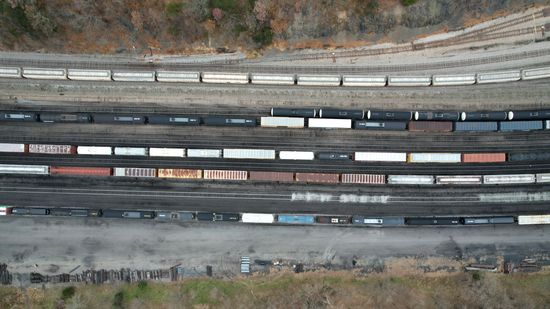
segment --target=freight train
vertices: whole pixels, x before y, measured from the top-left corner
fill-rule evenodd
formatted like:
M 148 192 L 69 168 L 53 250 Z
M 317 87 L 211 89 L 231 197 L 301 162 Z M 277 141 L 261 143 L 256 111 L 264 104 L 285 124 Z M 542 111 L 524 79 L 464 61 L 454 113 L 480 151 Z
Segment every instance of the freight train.
M 439 216 L 416 217 L 410 216 L 379 216 L 357 215 L 349 216 L 345 215 L 301 214 L 284 214 L 211 212 L 191 211 L 138 210 L 102 209 L 68 208 L 20 207 L 0 206 L 0 215 L 27 216 L 51 216 L 74 217 L 97 217 L 119 219 L 152 219 L 160 221 L 189 222 L 199 221 L 206 222 L 237 222 L 255 224 L 308 225 L 326 225 L 349 226 L 382 227 L 425 226 L 489 225 L 506 224 L 532 225 L 537 224 L 550 224 L 550 215 L 489 216 L 455 216 L 451 217 Z
M 36 112 L 0 111 L 0 121 L 7 121 L 57 123 L 133 124 L 207 126 L 252 127 L 258 126 L 270 128 L 299 128 L 332 129 L 381 130 L 420 132 L 467 132 L 526 131 L 546 129 L 550 129 L 550 110 L 514 111 L 459 112 L 453 111 L 387 111 L 331 109 L 297 108 L 271 108 L 271 115 L 258 118 L 252 117 L 219 116 L 161 115 L 118 114 L 54 113 Z

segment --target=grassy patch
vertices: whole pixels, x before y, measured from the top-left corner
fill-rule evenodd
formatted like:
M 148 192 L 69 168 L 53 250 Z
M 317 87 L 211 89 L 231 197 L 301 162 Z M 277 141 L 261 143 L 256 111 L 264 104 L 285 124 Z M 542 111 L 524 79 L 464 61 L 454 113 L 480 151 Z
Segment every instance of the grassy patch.
M 402 4 L 405 6 L 409 6 L 415 4 L 417 0 L 402 0 Z
M 171 17 L 179 15 L 182 11 L 184 6 L 184 3 L 180 1 L 181 2 L 170 2 L 166 4 L 165 9 L 167 16 Z
M 221 299 L 230 298 L 234 297 L 238 292 L 242 291 L 242 287 L 234 282 L 229 282 L 220 280 L 204 279 L 193 279 L 183 284 L 182 291 L 187 297 L 191 298 L 193 304 L 211 304 L 211 305 L 219 303 Z

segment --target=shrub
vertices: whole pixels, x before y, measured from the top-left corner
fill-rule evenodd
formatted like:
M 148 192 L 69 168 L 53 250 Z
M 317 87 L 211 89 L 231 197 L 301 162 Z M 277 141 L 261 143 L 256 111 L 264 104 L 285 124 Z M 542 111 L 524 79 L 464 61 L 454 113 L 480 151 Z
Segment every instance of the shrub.
M 120 291 L 114 295 L 113 306 L 116 309 L 121 309 L 123 308 L 124 294 L 122 291 Z
M 175 16 L 181 13 L 181 12 L 183 8 L 183 2 L 169 2 L 171 3 L 167 3 L 165 7 L 166 14 L 171 17 Z
M 66 300 L 70 299 L 75 295 L 76 289 L 74 286 L 70 286 L 63 289 L 62 292 L 61 299 Z
M 253 39 L 254 41 L 262 46 L 265 46 L 271 44 L 273 37 L 273 33 L 271 28 L 269 27 L 263 27 L 258 31 L 254 34 Z
M 402 0 L 402 4 L 405 6 L 409 6 L 415 4 L 417 0 Z

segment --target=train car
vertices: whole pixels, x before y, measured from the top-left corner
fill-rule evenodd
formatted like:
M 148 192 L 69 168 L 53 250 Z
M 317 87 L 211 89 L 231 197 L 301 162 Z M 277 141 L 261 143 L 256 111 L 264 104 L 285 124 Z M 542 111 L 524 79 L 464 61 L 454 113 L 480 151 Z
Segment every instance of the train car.
M 114 168 L 113 171 L 113 175 L 119 177 L 133 177 L 148 178 L 152 178 L 157 176 L 156 169 L 152 168 L 134 168 L 123 167 L 119 168 Z
M 342 174 L 341 175 L 341 183 L 348 184 L 385 184 L 386 182 L 385 175 L 377 174 L 352 174 L 344 173 Z
M 407 153 L 403 152 L 354 152 L 354 161 L 387 162 L 407 162 Z
M 521 72 L 518 70 L 512 70 L 508 71 L 502 71 L 490 72 L 478 73 L 477 76 L 476 81 L 478 84 L 495 83 L 518 81 L 521 79 Z
M 295 173 L 295 179 L 297 182 L 314 183 L 339 183 L 340 175 L 341 174 L 327 173 L 304 173 L 299 172 Z
M 509 153 L 508 156 L 508 161 L 514 162 L 527 161 L 545 161 L 550 160 L 550 152 L 529 152 L 527 153 Z
M 388 175 L 387 178 L 387 184 L 404 185 L 430 185 L 434 184 L 434 176 L 428 175 Z
M 349 75 L 344 75 L 342 78 L 342 86 L 349 86 L 372 87 L 382 87 L 386 86 L 387 82 L 387 76 L 382 75 L 376 76 Z
M 209 180 L 247 180 L 248 178 L 248 172 L 246 171 L 232 170 L 203 170 L 203 178 Z
M 212 221 L 225 221 L 238 222 L 240 218 L 240 214 L 236 213 L 214 213 L 214 220 Z
M 201 179 L 202 177 L 202 170 L 198 169 L 168 169 L 161 168 L 157 169 L 158 178 L 167 178 L 188 179 Z
M 549 130 L 550 128 L 550 120 L 545 120 L 544 123 L 544 129 Z
M 477 112 L 462 112 L 461 115 L 461 120 L 464 121 L 502 121 L 507 120 L 508 113 L 507 113 L 503 111 L 481 111 Z
M 341 82 L 341 75 L 315 75 L 297 74 L 297 85 L 308 86 L 340 86 Z
M 154 219 L 155 217 L 155 212 L 153 211 L 149 211 L 127 210 L 105 209 L 102 212 L 102 217 L 107 218 L 116 218 L 139 219 Z
M 250 74 L 250 79 L 252 84 L 273 85 L 294 85 L 296 81 L 296 76 L 293 74 L 275 74 L 255 73 Z
M 22 77 L 29 79 L 54 79 L 67 80 L 67 69 L 47 68 L 31 68 L 23 67 Z
M 79 113 L 66 114 L 62 113 L 40 113 L 39 118 L 40 121 L 46 123 L 91 123 L 91 115 L 87 114 Z
M 50 211 L 50 215 L 55 216 L 64 216 L 83 217 L 87 217 L 88 215 L 88 210 L 86 209 L 63 208 L 62 208 L 51 208 Z
M 352 127 L 352 120 L 350 119 L 342 119 L 322 118 L 308 118 L 308 128 L 331 129 L 351 129 Z
M 436 181 L 436 184 L 445 185 L 477 185 L 482 184 L 482 176 L 480 175 L 449 175 L 439 176 L 439 175 L 435 177 Z
M 537 173 L 536 176 L 536 182 L 539 183 L 545 183 L 550 182 L 550 173 Z
M 112 155 L 113 151 L 112 152 L 112 147 L 108 146 L 77 146 L 77 154 L 82 155 Z
M 352 224 L 357 225 L 380 226 L 388 226 L 386 227 L 394 226 L 392 227 L 399 226 L 405 226 L 405 217 L 368 217 L 360 215 L 354 215 L 352 219 Z
M 249 73 L 233 72 L 201 72 L 201 79 L 203 83 L 216 83 L 237 84 L 247 84 L 250 82 L 249 77 Z
M 459 217 L 406 217 L 405 220 L 405 224 L 408 225 L 458 225 L 462 222 L 461 221 Z
M 261 117 L 261 127 L 267 127 L 274 128 L 278 127 L 291 128 L 304 128 L 305 124 L 305 118 L 291 117 Z
M 500 216 L 498 217 L 467 217 L 463 218 L 462 223 L 462 224 L 467 225 L 474 225 L 495 224 L 514 224 L 516 219 L 512 216 Z
M 509 111 L 508 114 L 508 120 L 541 120 L 550 119 L 550 110 L 529 110 L 527 111 Z
M 189 116 L 183 115 L 148 115 L 147 118 L 147 123 L 155 125 L 196 125 L 194 126 L 200 125 L 200 117 Z
M 322 224 L 336 224 L 340 225 L 345 224 L 351 224 L 351 217 L 347 216 L 325 216 L 319 215 L 317 216 L 316 217 L 316 222 Z
M 214 213 L 210 212 L 198 212 L 196 216 L 196 219 L 199 221 L 214 221 Z
M 540 121 L 503 121 L 499 122 L 499 130 L 504 132 L 515 131 L 524 131 L 539 130 L 543 129 L 543 122 L 539 120 Z
M 235 118 L 220 116 L 206 116 L 201 118 L 204 125 L 211 126 L 227 126 L 248 127 L 254 127 L 258 124 L 255 118 Z
M 365 114 L 363 110 L 353 110 L 333 109 L 320 109 L 319 112 L 319 117 L 324 118 L 350 119 L 359 120 L 364 118 Z
M 384 130 L 403 131 L 407 129 L 407 122 L 403 121 L 372 121 L 358 120 L 354 122 L 353 129 L 380 130 Z
M 506 162 L 506 153 L 465 153 L 463 154 L 462 155 L 462 162 L 465 163 L 489 163 Z
M 290 172 L 278 172 L 258 171 L 249 171 L 249 179 L 253 181 L 258 181 L 281 182 L 293 182 L 294 180 L 294 173 Z
M 411 121 L 408 125 L 409 131 L 414 132 L 453 132 L 453 121 Z
M 386 120 L 407 121 L 412 120 L 413 114 L 412 112 L 408 111 L 377 111 L 369 110 L 367 113 L 367 119 L 372 120 Z
M 80 176 L 112 176 L 112 169 L 108 167 L 107 168 L 101 167 L 79 167 L 57 166 L 50 166 L 50 175 L 57 175 Z
M 430 86 L 432 82 L 432 80 L 431 76 L 389 76 L 388 79 L 388 86 L 408 86 L 406 87 L 413 86 Z
M 39 215 L 41 216 L 50 214 L 50 209 L 46 208 L 28 207 L 13 207 L 11 210 L 11 214 L 14 215 Z
M 36 122 L 38 118 L 38 114 L 37 113 L 27 112 L 5 111 L 1 111 L 3 112 L 0 112 L 0 121 L 21 122 Z
M 550 215 L 519 215 L 518 218 L 518 224 L 521 225 L 535 225 L 550 224 Z
M 185 157 L 186 155 L 186 150 L 183 148 L 156 148 L 152 147 L 150 148 L 149 149 L 149 156 L 152 157 Z
M 460 112 L 444 111 L 431 112 L 429 111 L 416 111 L 414 114 L 414 118 L 415 120 L 426 121 L 458 121 L 460 118 Z
M 103 70 L 83 69 L 68 69 L 67 75 L 68 79 L 72 80 L 91 81 L 112 81 L 112 72 L 109 70 Z
M 284 160 L 314 160 L 315 156 L 314 152 L 302 151 L 279 151 L 279 159 Z
M 156 82 L 156 71 L 113 71 L 111 76 L 114 81 L 133 82 Z
M 255 159 L 268 160 L 272 160 L 276 159 L 276 155 L 275 150 L 261 149 L 231 149 L 225 148 L 227 149 L 223 149 L 223 158 L 230 159 Z
M 92 117 L 93 122 L 99 124 L 144 124 L 146 120 L 145 116 L 135 115 L 112 114 L 93 114 Z
M 528 69 L 522 70 L 522 80 L 529 80 L 545 78 L 550 78 L 550 67 L 544 67 L 540 68 Z M 545 29 L 545 31 L 547 26 L 546 24 Z
M 28 151 L 26 144 L 22 144 L 4 143 L 0 143 L 0 152 L 19 153 L 24 153 Z
M 536 182 L 536 174 L 512 174 L 508 175 L 483 175 L 483 183 L 488 185 L 509 184 L 530 184 Z
M 18 174 L 41 175 L 48 175 L 49 173 L 49 166 L 39 165 L 18 165 L 0 164 L 0 174 Z
M 494 132 L 498 131 L 498 122 L 494 121 L 469 121 L 465 122 L 455 122 L 454 131 L 459 132 Z
M 307 108 L 272 108 L 271 111 L 271 116 L 286 117 L 293 117 L 312 118 L 316 117 L 317 114 L 315 109 Z
M 8 206 L 0 205 L 0 216 L 2 216 L 11 215 L 12 207 Z
M 241 217 L 241 221 L 244 223 L 266 224 L 271 224 L 275 222 L 275 217 L 273 214 L 253 213 L 243 213 Z
M 142 147 L 114 147 L 114 153 L 115 155 L 124 156 L 148 156 L 148 148 Z
M 190 158 L 220 158 L 222 155 L 222 150 L 218 149 L 187 149 L 187 157 Z
M 315 223 L 315 217 L 312 215 L 306 215 L 284 214 L 279 214 L 277 217 L 277 221 L 278 223 L 287 224 L 305 224 L 310 225 Z
M 318 153 L 318 158 L 321 160 L 350 160 L 350 156 L 348 153 L 330 152 L 322 152 Z
M 0 78 L 22 78 L 22 69 L 18 67 L 0 67 Z
M 156 70 L 156 78 L 158 82 L 173 82 L 194 83 L 200 83 L 200 72 L 180 71 L 174 71 Z
M 40 144 L 29 144 L 28 147 L 28 152 L 30 153 L 43 154 L 76 154 L 76 147 L 71 145 L 62 145 Z
M 433 75 L 432 80 L 432 86 L 446 86 L 467 85 L 471 85 L 475 84 L 476 80 L 476 74 L 461 74 L 457 75 Z
M 461 153 L 408 153 L 408 162 L 411 163 L 461 163 Z

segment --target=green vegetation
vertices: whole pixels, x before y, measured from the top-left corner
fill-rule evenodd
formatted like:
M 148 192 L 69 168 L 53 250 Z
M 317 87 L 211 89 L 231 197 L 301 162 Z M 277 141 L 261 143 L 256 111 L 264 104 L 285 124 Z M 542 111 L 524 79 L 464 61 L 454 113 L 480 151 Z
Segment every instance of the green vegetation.
M 213 9 L 214 8 L 218 8 L 224 10 L 222 11 L 231 12 L 236 12 L 238 7 L 237 2 L 234 0 L 210 0 L 209 3 L 209 7 Z
M 183 2 L 179 1 L 181 2 L 170 2 L 166 4 L 165 9 L 167 16 L 172 17 L 178 15 L 182 12 L 184 6 Z
M 482 279 L 482 275 L 479 271 L 476 271 L 472 272 L 472 278 L 474 281 L 478 281 Z
M 271 43 L 273 39 L 273 33 L 271 28 L 269 27 L 263 27 L 253 35 L 253 40 L 261 46 L 265 46 L 271 44 Z
M 63 289 L 62 292 L 61 299 L 66 301 L 70 299 L 75 295 L 76 289 L 74 286 L 70 286 Z
M 405 6 L 409 6 L 415 4 L 417 0 L 402 0 L 402 4 Z
M 208 304 L 212 305 L 217 304 L 221 301 L 217 298 L 235 297 L 241 289 L 239 285 L 237 284 L 225 281 L 208 279 L 193 279 L 182 285 L 182 292 L 186 295 L 191 295 L 191 300 L 193 305 L 200 304 Z

